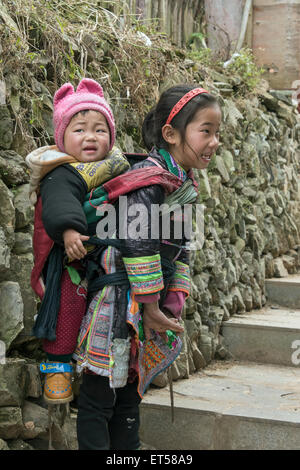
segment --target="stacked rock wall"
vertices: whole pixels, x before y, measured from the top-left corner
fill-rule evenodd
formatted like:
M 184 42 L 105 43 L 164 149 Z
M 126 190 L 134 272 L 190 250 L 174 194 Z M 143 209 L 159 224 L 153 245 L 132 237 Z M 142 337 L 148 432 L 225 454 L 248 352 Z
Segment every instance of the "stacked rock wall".
M 34 209 L 28 198 L 28 188 L 29 176 L 24 159 L 14 151 L 10 149 L 13 139 L 13 122 L 10 116 L 8 108 L 2 105 L 0 111 L 2 118 L 0 125 L 0 258 L 0 339 L 5 342 L 7 350 L 18 335 L 18 340 L 27 339 L 30 334 L 33 322 L 33 315 L 36 310 L 36 300 L 30 286 L 30 275 L 33 264 L 32 241 Z
M 34 413 L 36 404 L 27 401 L 39 399 L 41 395 L 41 380 L 39 375 L 36 355 L 32 353 L 40 346 L 31 335 L 34 316 L 36 314 L 37 302 L 30 286 L 30 276 L 33 263 L 32 243 L 33 221 L 34 209 L 28 199 L 28 186 L 29 176 L 24 158 L 11 149 L 13 142 L 13 129 L 14 123 L 7 107 L 3 104 L 0 108 L 0 259 L 0 409 L 0 449 L 20 449 L 31 448 L 22 441 L 25 439 L 47 434 L 47 411 L 39 407 L 39 413 Z

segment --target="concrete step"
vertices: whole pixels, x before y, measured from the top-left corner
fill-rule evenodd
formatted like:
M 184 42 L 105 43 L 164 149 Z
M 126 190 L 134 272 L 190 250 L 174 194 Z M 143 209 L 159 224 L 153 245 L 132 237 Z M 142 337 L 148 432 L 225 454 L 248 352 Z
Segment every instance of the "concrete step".
M 232 316 L 229 320 L 223 323 L 221 333 L 224 338 L 225 345 L 234 359 L 240 360 L 255 361 L 263 363 L 277 364 L 291 366 L 298 366 L 300 359 L 300 310 L 290 309 L 279 307 L 272 307 L 268 306 L 263 309 L 249 312 L 245 314 L 237 315 Z
M 266 279 L 265 282 L 266 296 L 269 303 L 273 302 L 279 305 L 284 306 L 291 308 L 300 308 L 300 274 L 296 274 L 294 275 L 290 275 L 284 278 L 276 278 Z
M 218 361 L 191 376 L 188 380 L 181 380 L 173 383 L 175 407 L 175 421 L 171 421 L 170 399 L 168 388 L 158 389 L 150 388 L 145 395 L 141 407 L 141 439 L 158 450 L 269 450 L 273 449 L 292 450 L 300 450 L 300 370 L 290 367 L 230 361 Z

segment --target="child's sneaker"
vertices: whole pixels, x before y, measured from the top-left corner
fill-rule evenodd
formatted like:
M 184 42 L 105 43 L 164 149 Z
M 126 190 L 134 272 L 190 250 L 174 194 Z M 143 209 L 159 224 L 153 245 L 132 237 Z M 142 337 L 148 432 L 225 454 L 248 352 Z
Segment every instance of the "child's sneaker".
M 56 362 L 54 363 L 42 363 L 40 366 L 40 371 L 46 374 L 44 388 L 44 398 L 47 404 L 62 404 L 67 403 L 73 400 L 72 383 L 72 373 L 73 367 L 69 364 Z

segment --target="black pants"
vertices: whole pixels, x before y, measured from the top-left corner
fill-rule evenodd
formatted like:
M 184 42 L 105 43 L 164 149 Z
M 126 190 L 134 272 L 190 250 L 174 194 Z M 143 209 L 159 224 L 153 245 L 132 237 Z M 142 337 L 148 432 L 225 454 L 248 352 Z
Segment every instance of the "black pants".
M 122 388 L 111 389 L 109 386 L 109 379 L 98 375 L 83 374 L 83 381 L 81 385 L 78 404 L 77 433 L 79 450 L 136 450 L 140 447 L 139 436 L 139 404 L 141 399 L 137 392 L 137 382 L 129 384 Z

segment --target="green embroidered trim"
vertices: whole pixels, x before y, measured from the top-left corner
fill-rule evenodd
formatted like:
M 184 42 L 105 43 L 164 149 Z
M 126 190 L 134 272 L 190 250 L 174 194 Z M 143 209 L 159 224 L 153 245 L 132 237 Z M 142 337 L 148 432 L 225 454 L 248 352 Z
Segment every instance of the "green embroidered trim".
M 162 281 L 162 274 L 160 258 L 160 254 L 156 254 L 156 255 L 140 257 L 132 258 L 123 258 L 123 260 L 130 282 L 138 285 L 149 282 L 154 283 Z
M 159 272 L 147 274 L 133 273 L 128 273 L 128 277 L 129 281 L 133 281 L 137 284 L 138 283 L 143 283 L 149 281 L 153 281 L 153 282 L 157 280 L 161 281 L 162 279 L 161 269 Z M 138 279 L 137 277 L 138 275 Z
M 184 274 L 175 273 L 174 278 L 175 279 L 177 279 L 190 280 L 189 276 Z
M 159 152 L 161 156 L 165 159 L 168 169 L 171 173 L 176 175 L 176 176 L 180 178 L 182 177 L 182 175 L 186 176 L 186 172 L 176 161 L 176 166 L 174 166 L 174 164 L 172 162 L 171 156 L 169 152 L 163 149 L 159 149 Z M 181 176 L 178 168 L 179 167 L 182 173 Z
M 182 262 L 178 261 L 175 262 L 176 266 L 176 272 L 169 285 L 169 291 L 182 291 L 188 294 L 189 296 L 190 286 L 190 273 L 189 266 L 186 264 Z
M 190 273 L 189 266 L 184 263 L 180 262 L 175 262 L 176 266 L 176 271 L 173 279 L 170 284 L 174 284 L 175 280 L 181 279 L 187 281 L 185 280 L 190 281 Z
M 184 263 L 181 261 L 176 260 L 175 263 L 175 265 L 180 265 L 184 267 L 188 270 L 189 270 L 189 265 L 185 263 Z
M 123 260 L 131 287 L 133 293 L 138 294 L 150 294 L 155 293 L 163 289 L 164 285 L 163 282 L 163 277 L 160 258 L 160 254 L 149 256 L 145 256 L 133 258 L 123 258 Z
M 123 257 L 123 259 L 124 263 L 128 265 L 135 264 L 142 264 L 152 262 L 157 262 L 161 260 L 159 252 L 158 254 L 148 256 L 144 256 L 132 258 Z

